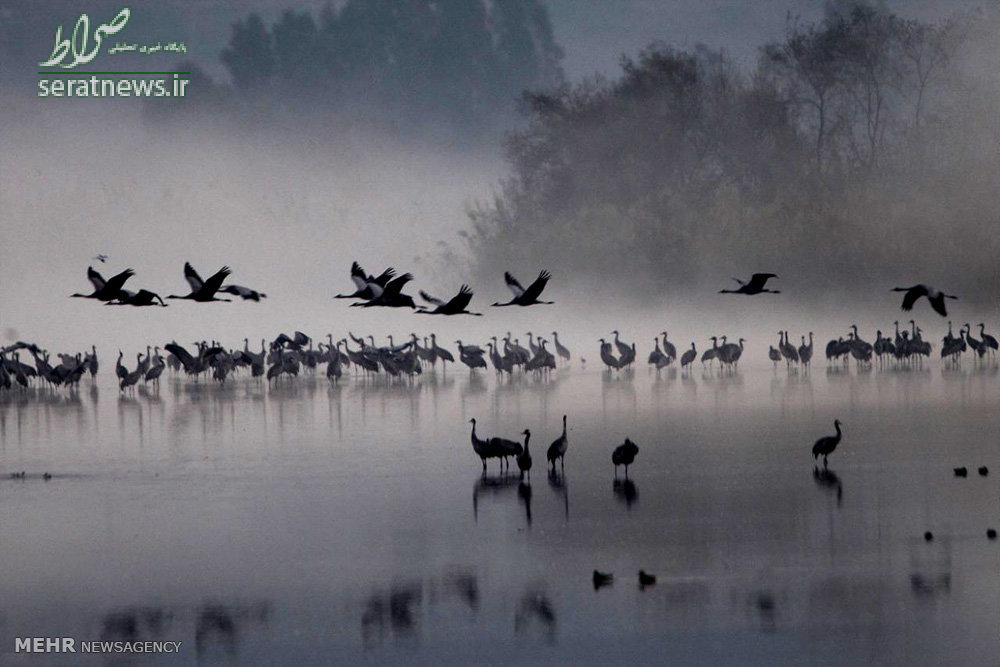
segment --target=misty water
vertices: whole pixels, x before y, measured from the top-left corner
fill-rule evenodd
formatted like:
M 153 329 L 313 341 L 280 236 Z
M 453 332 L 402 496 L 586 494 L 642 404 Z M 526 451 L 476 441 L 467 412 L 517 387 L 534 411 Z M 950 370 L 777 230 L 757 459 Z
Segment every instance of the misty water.
M 106 372 L 74 394 L 41 389 L 0 394 L 0 645 L 6 653 L 18 636 L 68 636 L 83 640 L 180 640 L 186 659 L 271 663 L 376 662 L 425 663 L 516 662 L 833 663 L 882 662 L 991 663 L 1000 652 L 1000 543 L 986 539 L 987 528 L 1000 526 L 1000 461 L 997 457 L 996 367 L 944 369 L 934 362 L 914 371 L 788 370 L 747 362 L 735 376 L 706 371 L 608 374 L 576 362 L 545 379 L 519 375 L 508 381 L 454 367 L 401 383 L 347 376 L 338 386 L 308 374 L 274 388 L 240 376 L 223 386 L 166 374 L 161 387 L 122 397 Z M 535 464 L 529 482 L 502 475 L 493 460 L 485 477 L 470 444 L 468 419 L 477 417 L 479 434 L 513 438 L 529 427 Z M 841 418 L 845 436 L 825 472 L 816 469 L 809 448 Z M 547 473 L 544 456 L 567 414 L 569 427 L 565 472 Z M 628 435 L 640 448 L 627 479 L 611 465 L 610 452 Z M 614 573 L 614 584 L 594 590 L 594 569 Z M 638 586 L 640 568 L 659 577 L 654 586 Z M 4 664 L 35 664 L 32 657 L 7 653 Z M 951 468 L 965 465 L 971 474 L 957 479 Z

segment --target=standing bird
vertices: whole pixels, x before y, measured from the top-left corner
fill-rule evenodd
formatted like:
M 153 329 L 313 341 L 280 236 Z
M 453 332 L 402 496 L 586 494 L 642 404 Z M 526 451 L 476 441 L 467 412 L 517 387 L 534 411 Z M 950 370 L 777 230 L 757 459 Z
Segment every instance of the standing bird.
M 772 273 L 753 273 L 749 281 L 746 282 L 738 278 L 732 278 L 741 286 L 735 290 L 721 289 L 719 293 L 754 295 L 762 293 L 780 294 L 780 290 L 770 290 L 765 288 L 765 285 L 770 278 L 777 278 L 778 276 Z
M 615 474 L 617 478 L 617 468 L 620 464 L 625 466 L 625 475 L 627 478 L 628 466 L 633 463 L 638 451 L 638 447 L 627 437 L 624 443 L 615 448 L 612 454 L 612 461 L 615 467 Z
M 559 357 L 567 361 L 571 360 L 571 354 L 569 349 L 564 346 L 559 342 L 557 333 L 552 331 L 553 340 L 556 351 Z
M 505 280 L 507 285 L 514 295 L 510 302 L 504 303 L 495 302 L 491 305 L 497 307 L 516 305 L 519 306 L 528 306 L 538 304 L 550 304 L 555 303 L 550 301 L 540 301 L 538 298 L 552 276 L 548 271 L 542 270 L 536 280 L 525 289 L 510 272 L 505 272 Z
M 696 347 L 693 341 L 690 349 L 685 351 L 681 357 L 681 365 L 682 369 L 686 367 L 691 365 L 697 356 L 697 352 Z
M 986 348 L 991 349 L 996 353 L 998 349 L 998 342 L 996 338 L 990 335 L 985 333 L 985 327 L 984 323 L 980 323 L 980 336 L 982 343 Z
M 798 349 L 798 353 L 802 364 L 808 366 L 810 363 L 813 352 L 813 333 L 809 331 L 809 344 L 806 345 L 804 336 L 802 336 L 802 344 Z
M 471 418 L 470 422 L 472 425 L 471 438 L 471 442 L 473 450 L 482 459 L 483 471 L 485 475 L 487 469 L 486 462 L 487 458 L 495 458 L 497 455 L 495 450 L 488 441 L 478 438 L 476 434 L 476 418 Z
M 782 358 L 782 356 L 780 352 L 772 346 L 769 346 L 769 350 L 768 355 L 769 359 L 773 362 L 775 367 Z
M 458 294 L 450 300 L 446 302 L 432 296 L 423 290 L 419 291 L 420 296 L 426 301 L 436 306 L 435 310 L 428 310 L 422 307 L 416 312 L 419 314 L 442 315 L 451 315 L 464 314 L 478 316 L 483 314 L 468 311 L 467 308 L 474 293 L 467 284 L 462 284 Z
M 896 292 L 906 292 L 901 307 L 903 311 L 911 311 L 918 298 L 926 296 L 934 311 L 943 316 L 947 316 L 946 306 L 944 299 L 956 299 L 959 297 L 946 294 L 930 286 L 923 284 L 919 284 L 911 287 L 898 287 L 890 290 Z
M 812 449 L 814 460 L 821 454 L 824 458 L 824 467 L 827 467 L 827 458 L 836 448 L 840 441 L 842 436 L 841 427 L 841 422 L 836 418 L 834 424 L 835 424 L 836 434 L 832 436 L 826 436 L 821 438 L 816 441 Z
M 554 441 L 547 450 L 547 459 L 554 472 L 556 459 L 559 459 L 561 468 L 564 469 L 564 457 L 568 448 L 567 427 L 567 417 L 565 414 L 562 419 L 563 427 L 561 436 Z
M 168 295 L 167 299 L 186 299 L 201 302 L 223 301 L 227 302 L 232 300 L 219 298 L 215 295 L 221 287 L 223 282 L 231 273 L 229 267 L 225 266 L 204 281 L 188 261 L 184 266 L 184 275 L 191 288 L 191 292 L 186 296 Z
M 532 466 L 532 459 L 529 450 L 530 430 L 526 429 L 522 433 L 525 437 L 523 453 L 519 454 L 516 458 L 516 461 L 521 473 L 522 478 L 527 474 L 530 481 L 530 470 Z

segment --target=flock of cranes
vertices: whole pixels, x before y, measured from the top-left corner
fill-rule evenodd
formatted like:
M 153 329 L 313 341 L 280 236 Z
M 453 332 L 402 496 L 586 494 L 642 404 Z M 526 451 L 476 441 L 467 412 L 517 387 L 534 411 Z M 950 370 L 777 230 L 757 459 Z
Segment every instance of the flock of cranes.
M 94 299 L 105 302 L 106 305 L 128 305 L 137 307 L 154 306 L 167 307 L 165 301 L 156 293 L 143 288 L 137 291 L 125 290 L 124 285 L 136 273 L 131 269 L 127 269 L 107 279 L 92 267 L 88 267 L 87 276 L 94 289 L 90 294 L 74 293 L 70 297 Z M 245 300 L 256 301 L 267 297 L 264 293 L 236 284 L 222 285 L 232 272 L 228 267 L 224 267 L 204 281 L 190 263 L 186 262 L 184 266 L 184 276 L 190 287 L 190 292 L 186 295 L 168 295 L 167 299 L 184 299 L 199 302 L 230 301 L 230 299 L 218 297 L 219 293 L 236 295 Z
M 500 377 L 531 373 L 541 378 L 572 359 L 572 352 L 560 341 L 557 331 L 549 339 L 526 331 L 527 347 L 511 334 L 490 337 L 484 346 L 456 340 L 454 352 L 440 345 L 434 333 L 422 337 L 413 332 L 402 343 L 387 335 L 388 344 L 377 345 L 374 336 L 357 337 L 352 333 L 335 340 L 331 333 L 318 343 L 300 330 L 291 335 L 281 334 L 270 341 L 261 338 L 259 349 L 251 349 L 247 338 L 242 349 L 227 348 L 216 341 L 196 341 L 190 349 L 174 341 L 160 346 L 147 346 L 145 354 L 137 353 L 134 367 L 129 369 L 120 350 L 115 366 L 121 392 L 131 390 L 140 383 L 157 385 L 166 369 L 197 379 L 206 375 L 220 383 L 241 372 L 276 384 L 281 379 L 322 372 L 335 383 L 347 372 L 363 375 L 408 379 L 450 363 L 464 365 L 471 372 L 491 369 Z M 99 368 L 96 345 L 84 352 L 51 354 L 34 343 L 20 341 L 0 350 L 0 390 L 29 386 L 34 380 L 51 387 L 75 387 L 85 375 L 96 376 Z M 922 329 L 911 319 L 908 329 L 895 322 L 892 338 L 877 329 L 874 344 L 865 340 L 854 323 L 845 335 L 828 341 L 824 350 L 828 366 L 846 365 L 853 359 L 858 368 L 905 368 L 921 365 L 934 346 L 924 339 Z M 970 322 L 962 325 L 955 336 L 952 322 L 941 342 L 940 357 L 947 366 L 957 366 L 967 351 L 977 363 L 996 357 L 998 343 L 981 322 L 977 338 Z M 793 344 L 788 330 L 777 331 L 777 346 L 769 345 L 768 358 L 776 365 L 809 367 L 814 355 L 814 332 L 799 335 L 800 345 Z M 664 330 L 653 338 L 653 348 L 646 361 L 656 372 L 677 362 L 683 372 L 690 372 L 699 355 L 695 341 L 680 354 Z M 745 348 L 745 338 L 733 343 L 724 335 L 710 337 L 711 345 L 700 354 L 701 367 L 717 365 L 721 372 L 735 373 Z M 632 369 L 638 355 L 636 343 L 624 341 L 616 329 L 611 340 L 599 339 L 599 356 L 608 372 Z M 29 355 L 33 365 L 22 362 L 22 355 Z

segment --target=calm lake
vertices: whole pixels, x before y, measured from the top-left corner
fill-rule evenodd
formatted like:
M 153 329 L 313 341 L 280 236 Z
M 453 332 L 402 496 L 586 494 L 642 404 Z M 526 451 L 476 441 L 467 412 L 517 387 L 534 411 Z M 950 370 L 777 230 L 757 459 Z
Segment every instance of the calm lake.
M 903 663 L 996 664 L 1000 650 L 1000 541 L 986 539 L 987 528 L 1000 528 L 1000 379 L 995 368 L 942 369 L 936 362 L 909 372 L 828 370 L 819 361 L 810 373 L 760 365 L 726 376 L 700 370 L 608 374 L 575 366 L 543 379 L 523 375 L 504 381 L 456 368 L 401 383 L 350 376 L 334 387 L 320 374 L 270 387 L 239 376 L 224 386 L 165 373 L 161 387 L 121 398 L 109 371 L 76 392 L 38 390 L 0 393 L 0 662 L 7 664 L 103 664 L 123 656 L 14 655 L 14 637 L 55 636 L 88 640 L 180 641 L 184 661 L 284 664 L 333 663 L 792 663 L 796 664 Z M 534 465 L 529 484 L 489 463 L 487 477 L 471 447 L 469 418 L 476 417 L 479 435 L 517 439 L 529 428 Z M 813 468 L 812 442 L 832 432 L 835 417 L 844 423 L 844 438 L 824 473 Z M 564 413 L 569 425 L 565 470 L 548 473 L 544 451 L 559 434 Z M 626 482 L 609 457 L 627 435 L 640 447 Z M 613 584 L 594 590 L 593 570 L 614 573 Z M 656 585 L 639 587 L 640 568 L 657 576 Z M 158 655 L 154 662 L 177 664 L 177 655 Z M 967 479 L 953 475 L 957 466 L 969 467 Z

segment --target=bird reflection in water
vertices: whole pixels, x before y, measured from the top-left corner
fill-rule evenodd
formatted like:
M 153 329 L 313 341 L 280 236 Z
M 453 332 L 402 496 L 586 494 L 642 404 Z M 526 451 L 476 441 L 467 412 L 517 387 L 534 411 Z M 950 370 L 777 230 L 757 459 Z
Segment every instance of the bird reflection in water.
M 474 520 L 478 521 L 478 508 L 481 496 L 488 494 L 493 497 L 499 497 L 517 488 L 521 483 L 520 476 L 507 473 L 502 473 L 498 475 L 488 475 L 484 473 L 476 479 L 473 491 L 473 498 Z
M 376 593 L 370 596 L 362 616 L 362 636 L 366 647 L 370 648 L 376 640 L 383 641 L 388 628 L 396 638 L 412 635 L 416 626 L 414 606 L 419 605 L 422 599 L 423 591 L 421 584 L 417 583 L 394 584 L 387 593 Z
M 520 599 L 515 613 L 514 626 L 516 634 L 523 634 L 527 632 L 534 626 L 540 628 L 550 644 L 554 642 L 557 622 L 555 609 L 551 601 L 543 592 L 536 590 L 528 590 Z
M 624 503 L 629 510 L 638 498 L 638 492 L 637 487 L 633 481 L 627 478 L 621 479 L 616 478 L 613 482 L 613 493 L 616 498 Z
M 564 501 L 565 517 L 568 522 L 569 516 L 568 485 L 565 473 L 560 471 L 558 472 L 551 468 L 548 473 L 548 481 L 550 489 L 555 493 L 562 496 Z
M 532 489 L 530 483 L 521 482 L 518 486 L 518 498 L 525 508 L 527 525 L 530 527 L 532 522 L 531 509 Z
M 478 583 L 478 579 L 475 574 L 469 571 L 460 569 L 456 569 L 446 573 L 444 577 L 444 587 L 447 592 L 459 598 L 474 612 L 478 610 L 480 595 Z
M 843 496 L 843 486 L 840 477 L 833 471 L 827 468 L 820 469 L 819 467 L 814 467 L 813 478 L 818 487 L 822 490 L 831 492 L 836 494 L 837 505 L 841 507 Z

